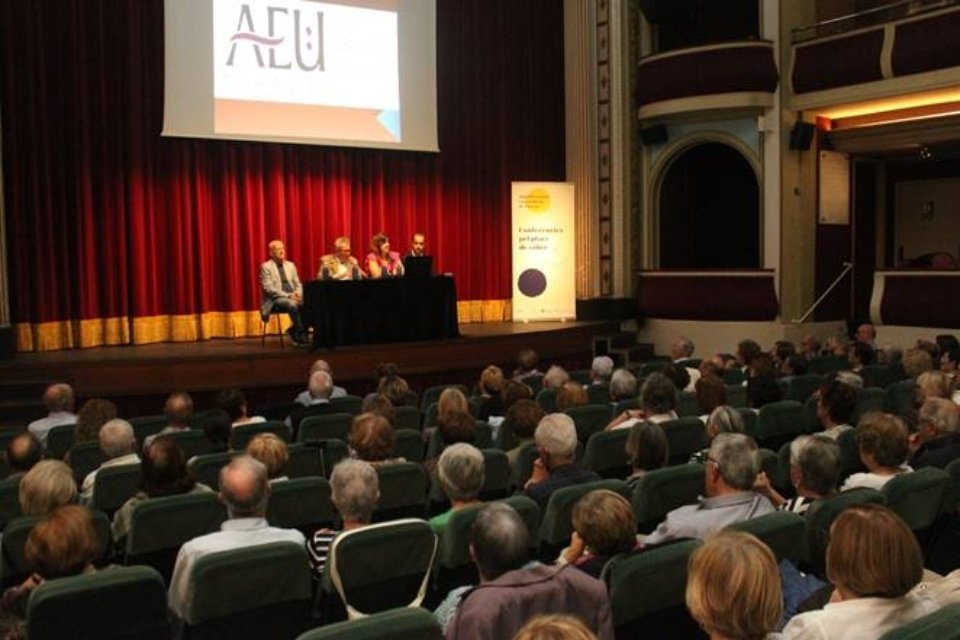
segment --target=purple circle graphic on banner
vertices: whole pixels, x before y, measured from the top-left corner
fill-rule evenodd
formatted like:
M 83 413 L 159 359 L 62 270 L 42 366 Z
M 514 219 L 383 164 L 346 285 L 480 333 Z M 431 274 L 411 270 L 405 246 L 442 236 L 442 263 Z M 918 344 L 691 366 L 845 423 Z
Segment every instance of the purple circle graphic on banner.
M 518 281 L 518 288 L 523 295 L 533 298 L 541 295 L 545 290 L 547 286 L 546 276 L 539 270 L 535 269 L 527 269 L 520 274 Z

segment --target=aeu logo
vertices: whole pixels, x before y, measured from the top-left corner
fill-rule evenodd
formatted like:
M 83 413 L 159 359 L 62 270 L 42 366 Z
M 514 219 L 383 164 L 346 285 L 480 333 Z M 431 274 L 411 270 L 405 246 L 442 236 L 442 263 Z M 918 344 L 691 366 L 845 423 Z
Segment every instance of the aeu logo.
M 293 69 L 294 62 L 301 71 L 324 71 L 323 26 L 323 12 L 317 10 L 312 12 L 258 3 L 253 5 L 245 3 L 241 6 L 235 32 L 230 39 L 230 53 L 225 64 L 229 67 L 234 66 L 235 56 L 249 55 L 250 50 L 255 55 L 258 67 L 282 70 Z M 263 48 L 268 52 L 266 64 L 263 55 Z

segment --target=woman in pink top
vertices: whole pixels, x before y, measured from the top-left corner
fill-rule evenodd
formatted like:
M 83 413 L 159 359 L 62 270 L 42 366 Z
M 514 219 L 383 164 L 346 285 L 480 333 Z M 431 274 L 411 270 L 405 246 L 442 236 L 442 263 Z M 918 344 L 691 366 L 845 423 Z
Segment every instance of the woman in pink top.
M 388 237 L 382 232 L 372 237 L 371 244 L 372 251 L 368 254 L 367 259 L 368 272 L 372 278 L 377 278 L 398 276 L 403 274 L 403 266 L 399 253 L 390 251 L 390 245 Z

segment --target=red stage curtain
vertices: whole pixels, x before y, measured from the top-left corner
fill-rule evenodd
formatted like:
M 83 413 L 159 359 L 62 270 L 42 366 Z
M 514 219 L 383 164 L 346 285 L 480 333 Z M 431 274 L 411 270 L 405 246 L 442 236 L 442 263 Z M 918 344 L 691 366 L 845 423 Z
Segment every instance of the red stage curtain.
M 304 279 L 314 276 L 318 260 L 339 234 L 352 237 L 355 254 L 366 254 L 369 237 L 381 229 L 404 251 L 413 231 L 423 231 L 440 270 L 455 273 L 463 318 L 502 317 L 511 293 L 509 183 L 514 180 L 563 180 L 564 166 L 562 3 L 551 0 L 437 0 L 437 69 L 440 154 L 434 154 L 161 138 L 163 91 L 163 0 L 51 0 L 0 3 L 2 134 L 12 313 L 21 350 L 259 334 L 257 269 L 270 238 L 283 238 Z

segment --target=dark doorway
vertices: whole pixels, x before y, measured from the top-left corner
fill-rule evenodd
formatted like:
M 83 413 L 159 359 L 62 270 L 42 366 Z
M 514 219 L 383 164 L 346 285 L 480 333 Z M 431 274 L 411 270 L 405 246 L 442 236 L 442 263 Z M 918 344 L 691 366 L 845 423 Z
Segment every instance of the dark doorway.
M 724 143 L 706 142 L 687 148 L 668 168 L 662 180 L 659 196 L 659 267 L 664 268 L 760 268 L 760 227 L 759 186 L 753 168 L 738 150 Z

